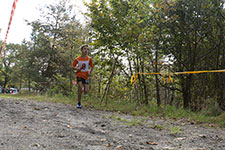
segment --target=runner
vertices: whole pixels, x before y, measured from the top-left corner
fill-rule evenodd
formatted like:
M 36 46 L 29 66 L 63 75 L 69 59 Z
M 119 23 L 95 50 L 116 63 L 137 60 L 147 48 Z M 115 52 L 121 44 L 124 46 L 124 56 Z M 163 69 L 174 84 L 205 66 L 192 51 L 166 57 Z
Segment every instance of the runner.
M 74 70 L 76 70 L 76 75 L 78 87 L 78 101 L 77 108 L 82 108 L 81 101 L 82 93 L 87 94 L 88 92 L 89 85 L 88 81 L 88 77 L 90 76 L 93 69 L 93 65 L 92 58 L 88 56 L 87 56 L 89 49 L 88 45 L 83 45 L 81 48 L 81 56 L 77 57 L 73 62 L 72 65 Z M 90 69 L 89 71 L 89 67 L 90 65 Z

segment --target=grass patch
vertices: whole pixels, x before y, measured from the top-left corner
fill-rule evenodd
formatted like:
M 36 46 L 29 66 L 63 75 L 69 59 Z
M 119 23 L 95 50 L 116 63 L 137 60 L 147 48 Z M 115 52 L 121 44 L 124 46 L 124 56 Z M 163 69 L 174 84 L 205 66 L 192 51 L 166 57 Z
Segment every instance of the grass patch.
M 156 104 L 142 105 L 138 105 L 138 104 L 134 102 L 114 100 L 108 100 L 106 105 L 104 100 L 102 104 L 99 98 L 91 97 L 83 99 L 82 101 L 82 105 L 87 108 L 93 108 L 99 110 L 101 110 L 119 112 L 136 116 L 154 117 L 158 117 L 166 119 L 183 120 L 184 122 L 187 121 L 192 122 L 195 124 L 213 124 L 216 126 L 225 127 L 225 113 L 220 114 L 222 115 L 216 116 L 210 116 L 205 113 L 199 113 L 191 112 L 190 110 L 180 109 L 182 108 L 177 109 L 176 107 L 172 106 L 167 106 L 159 107 L 158 108 Z M 33 93 L 29 93 L 25 93 L 12 95 L 13 94 L 0 94 L 0 96 L 5 98 L 22 99 L 30 99 L 40 101 L 46 101 L 51 102 L 68 104 L 72 105 L 76 105 L 76 101 L 74 97 L 66 97 L 60 94 L 53 97 L 49 97 L 45 95 L 40 95 Z M 126 121 L 121 118 L 115 118 L 113 119 L 120 120 L 120 119 L 125 122 L 126 122 L 131 125 L 134 125 L 141 124 L 139 120 Z M 162 128 L 157 126 L 156 126 L 156 128 Z
M 163 130 L 167 128 L 166 127 L 161 125 L 154 124 L 151 128 L 159 130 Z
M 41 102 L 45 102 L 43 101 L 48 102 L 60 103 L 69 104 L 73 104 L 73 103 L 72 99 L 61 95 L 58 95 L 54 97 L 50 97 L 46 95 L 42 95 L 34 93 L 30 93 L 26 92 L 25 93 L 13 94 L 15 95 L 11 94 L 1 94 L 0 97 L 4 98 L 19 99 L 26 99 L 35 100 Z
M 140 125 L 144 125 L 144 122 L 141 120 L 135 119 L 130 121 L 126 124 L 129 126 L 135 126 Z
M 171 126 L 170 129 L 170 133 L 173 134 L 182 134 L 183 132 L 181 128 L 177 126 Z
M 144 120 L 144 118 L 142 119 L 134 119 L 130 120 L 119 117 L 114 114 L 112 115 L 111 115 L 107 118 L 113 119 L 117 121 L 119 122 L 117 123 L 123 123 L 127 125 L 127 126 L 131 126 L 144 125 L 145 118 Z

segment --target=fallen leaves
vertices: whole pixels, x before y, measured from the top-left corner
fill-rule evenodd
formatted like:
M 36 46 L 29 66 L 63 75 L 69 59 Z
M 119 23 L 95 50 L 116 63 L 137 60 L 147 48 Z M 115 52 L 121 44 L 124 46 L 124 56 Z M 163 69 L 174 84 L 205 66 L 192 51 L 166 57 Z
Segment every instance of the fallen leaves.
M 209 124 L 209 127 L 214 127 L 216 125 L 212 124 Z
M 110 147 L 112 145 L 108 143 L 104 145 L 107 147 Z
M 146 144 L 153 145 L 159 145 L 157 143 L 150 141 L 146 141 Z

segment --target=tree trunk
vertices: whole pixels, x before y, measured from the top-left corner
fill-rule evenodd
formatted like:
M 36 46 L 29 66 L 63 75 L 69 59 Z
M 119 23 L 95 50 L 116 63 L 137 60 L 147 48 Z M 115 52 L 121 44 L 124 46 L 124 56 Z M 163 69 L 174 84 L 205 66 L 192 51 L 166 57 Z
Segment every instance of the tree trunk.
M 221 80 L 219 84 L 219 87 L 217 97 L 217 103 L 218 103 L 220 108 L 223 110 L 225 110 L 225 103 L 224 90 L 225 90 L 224 86 L 224 82 L 223 78 L 220 74 L 219 76 L 221 76 L 220 78 Z
M 146 84 L 144 75 L 142 75 L 142 79 L 144 88 L 144 94 L 145 100 L 144 102 L 147 106 L 148 104 L 148 91 L 147 93 L 148 89 L 147 91 L 147 85 Z M 141 63 L 141 69 L 143 73 L 145 72 L 144 69 L 144 62 L 141 60 L 140 59 Z
M 135 93 L 136 99 L 138 104 L 140 104 L 139 90 L 139 88 L 137 82 L 136 82 L 134 86 Z M 136 71 L 137 74 L 138 72 L 137 65 L 134 59 L 134 63 L 133 61 Z M 139 76 L 139 75 L 138 74 L 138 76 Z
M 184 78 L 182 85 L 183 100 L 183 107 L 186 108 L 190 108 L 191 93 L 190 90 L 191 92 L 191 85 L 192 75 L 190 75 L 192 74 L 188 75 L 186 79 L 184 77 L 183 80 Z
M 100 95 L 101 91 L 101 87 L 102 77 L 102 73 L 100 73 L 100 79 L 98 83 L 98 95 Z
M 159 43 L 161 39 L 162 34 L 161 31 L 162 33 L 161 24 L 159 24 L 159 38 L 156 44 L 155 59 L 155 71 L 156 73 L 159 72 L 158 67 L 158 59 L 159 47 Z M 157 102 L 158 108 L 161 104 L 160 95 L 160 90 L 158 80 L 159 82 L 158 77 L 158 75 L 155 75 L 155 84 L 156 90 Z
M 172 93 L 169 104 L 172 105 L 174 100 L 174 98 L 175 90 L 172 90 Z
M 220 27 L 220 36 L 217 48 L 218 53 L 217 60 L 218 60 L 217 63 L 217 68 L 222 70 L 225 65 L 225 56 L 224 39 L 224 27 L 221 22 L 218 22 L 218 26 Z M 218 88 L 219 88 L 217 93 L 217 103 L 218 103 L 220 108 L 223 110 L 225 110 L 225 98 L 224 94 L 225 88 L 225 79 L 224 74 L 220 73 L 219 72 L 217 80 Z M 220 64 L 222 65 L 219 65 Z
M 158 80 L 158 75 L 155 75 L 155 81 L 156 91 L 157 101 L 157 105 L 160 106 L 161 104 L 160 96 L 160 92 Z M 158 72 L 158 50 L 156 50 L 155 63 L 155 72 Z
M 31 90 L 31 82 L 30 77 L 28 81 L 28 87 L 30 93 Z
M 105 96 L 107 97 L 110 86 L 111 83 L 114 75 L 114 73 L 116 66 L 116 61 L 114 61 L 114 62 L 111 74 L 108 80 L 108 82 L 105 89 L 104 93 L 102 97 L 101 102 L 102 103 Z M 107 103 L 107 98 L 106 100 L 106 105 Z

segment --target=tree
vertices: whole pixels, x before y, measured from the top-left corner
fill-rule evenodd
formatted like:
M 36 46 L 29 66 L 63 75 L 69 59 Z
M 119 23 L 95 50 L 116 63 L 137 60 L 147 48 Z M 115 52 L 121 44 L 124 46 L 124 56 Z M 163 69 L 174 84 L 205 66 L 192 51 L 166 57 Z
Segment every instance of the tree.
M 57 82 L 57 80 L 62 78 L 55 78 L 57 74 L 70 78 L 70 89 L 65 89 L 71 92 L 72 86 L 72 78 L 73 74 L 71 65 L 74 58 L 76 54 L 80 53 L 79 47 L 86 40 L 87 32 L 84 28 L 76 19 L 75 15 L 72 15 L 73 6 L 68 4 L 68 0 L 62 0 L 58 4 L 46 6 L 46 10 L 42 10 L 43 12 L 42 20 L 38 20 L 28 23 L 28 24 L 32 26 L 32 32 L 31 37 L 32 41 L 32 45 L 30 48 L 31 55 L 29 56 L 34 58 L 32 64 L 36 66 L 35 71 L 39 78 L 35 78 L 32 80 L 42 85 L 42 90 L 46 91 L 52 87 L 54 82 Z
M 216 2 L 205 0 L 192 0 L 188 1 L 178 0 L 168 14 L 168 22 L 166 26 L 168 27 L 167 40 L 166 44 L 167 46 L 166 54 L 171 54 L 173 57 L 173 68 L 180 72 L 185 71 L 218 69 L 220 68 L 209 64 L 211 62 L 217 62 L 214 58 L 216 51 L 218 52 L 224 51 L 220 44 L 216 45 L 211 43 L 221 43 L 221 40 L 224 41 L 224 38 L 221 39 L 221 35 L 217 35 L 216 31 L 222 31 L 220 27 L 222 22 L 222 18 L 215 14 L 223 14 L 224 12 L 222 1 L 214 1 Z M 199 103 L 203 98 L 199 93 L 199 89 L 211 89 L 206 86 L 213 85 L 204 82 L 205 78 L 202 79 L 195 75 L 191 74 L 188 74 L 184 76 L 178 76 L 183 96 L 183 102 L 184 108 L 191 108 L 195 110 L 197 109 Z M 219 90 L 215 89 L 215 90 L 206 92 L 202 91 L 204 95 L 213 96 L 209 94 Z M 221 20 L 221 23 L 216 23 L 216 20 Z
M 19 50 L 21 48 L 20 45 L 16 44 L 13 44 L 9 43 L 11 44 L 6 44 L 6 47 L 3 53 L 3 56 L 1 62 L 2 62 L 1 65 L 1 71 L 0 73 L 2 81 L 1 79 L 1 81 L 4 89 L 8 86 L 9 82 L 13 79 L 13 73 L 15 73 L 16 72 L 15 67 L 17 63 L 17 61 L 16 57 Z M 13 87 L 14 86 L 16 85 L 12 83 Z

